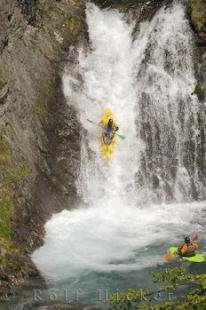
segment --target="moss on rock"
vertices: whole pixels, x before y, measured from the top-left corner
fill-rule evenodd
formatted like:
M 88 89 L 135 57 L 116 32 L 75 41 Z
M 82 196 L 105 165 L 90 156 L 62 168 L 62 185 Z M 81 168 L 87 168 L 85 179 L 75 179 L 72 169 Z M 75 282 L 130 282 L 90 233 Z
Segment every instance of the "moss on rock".
M 0 244 L 2 240 L 11 240 L 11 216 L 13 207 L 11 202 L 9 199 L 3 198 L 4 199 L 0 199 L 0 212 L 1 216 L 0 221 Z
M 12 222 L 14 214 L 14 203 L 13 199 L 14 193 L 13 185 L 25 179 L 28 175 L 30 171 L 30 168 L 28 164 L 24 164 L 20 166 L 16 164 L 14 160 L 13 155 L 12 149 L 7 140 L 3 130 L 0 134 L 0 216 L 1 214 L 0 221 L 0 268 L 10 266 L 12 261 L 8 257 L 14 254 L 18 251 L 18 246 L 14 243 L 13 239 L 12 226 Z
M 198 95 L 197 96 L 199 100 L 199 101 L 203 101 L 205 100 L 206 92 L 206 85 L 198 84 L 195 86 L 194 92 L 192 94 Z
M 193 309 L 205 309 L 206 303 L 206 274 L 194 274 L 189 272 L 185 269 L 181 267 L 177 267 L 173 268 L 166 268 L 159 272 L 153 273 L 153 278 L 154 282 L 163 286 L 157 291 L 153 291 L 149 289 L 143 289 L 135 290 L 131 289 L 126 292 L 112 295 L 109 300 L 110 309 L 130 309 L 153 310 L 172 310 L 176 309 L 180 310 Z M 176 298 L 172 300 L 171 296 L 173 296 L 176 291 L 176 288 L 181 285 L 188 286 L 187 290 L 180 300 L 175 300 Z M 164 295 L 166 291 L 169 295 Z
M 81 30 L 81 22 L 79 18 L 68 13 L 64 13 L 62 17 L 60 22 L 58 23 L 57 28 L 65 43 L 69 43 L 72 44 Z
M 31 170 L 30 166 L 28 164 L 24 164 L 21 166 L 12 166 L 8 168 L 8 171 L 12 181 L 15 182 L 21 181 L 28 176 Z
M 193 25 L 195 29 L 198 33 L 200 37 L 206 39 L 206 1 L 204 0 L 188 0 L 188 4 L 191 12 L 191 20 Z
M 8 144 L 3 133 L 0 133 L 0 165 L 5 164 L 7 164 L 11 159 L 12 153 L 11 149 Z
M 66 11 L 60 10 L 59 9 L 58 14 L 54 13 L 54 8 L 52 3 L 48 3 L 46 4 L 40 8 L 40 12 L 41 20 L 44 25 L 44 28 L 47 29 L 47 33 L 48 33 L 51 41 L 57 41 L 60 43 L 69 44 L 67 45 L 73 44 L 80 32 L 83 31 L 83 27 L 81 19 L 78 15 L 70 12 L 70 10 Z M 82 1 L 76 1 L 76 6 L 79 7 Z M 59 40 L 57 39 L 57 35 L 62 39 Z

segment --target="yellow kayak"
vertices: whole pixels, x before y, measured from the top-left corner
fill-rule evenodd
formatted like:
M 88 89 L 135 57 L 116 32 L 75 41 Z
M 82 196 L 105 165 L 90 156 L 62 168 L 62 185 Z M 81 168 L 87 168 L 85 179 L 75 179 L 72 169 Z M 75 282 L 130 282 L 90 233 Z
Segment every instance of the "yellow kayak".
M 105 141 L 103 134 L 101 134 L 100 139 L 100 151 L 103 159 L 107 160 L 107 161 L 111 160 L 113 153 L 115 149 L 116 141 L 116 135 L 114 135 L 110 141 Z M 101 118 L 100 124 L 104 127 L 106 128 L 108 123 L 109 119 L 113 119 L 113 125 L 114 129 L 117 125 L 116 126 L 116 121 L 114 117 L 113 113 L 110 109 L 106 109 L 108 110 L 105 110 Z

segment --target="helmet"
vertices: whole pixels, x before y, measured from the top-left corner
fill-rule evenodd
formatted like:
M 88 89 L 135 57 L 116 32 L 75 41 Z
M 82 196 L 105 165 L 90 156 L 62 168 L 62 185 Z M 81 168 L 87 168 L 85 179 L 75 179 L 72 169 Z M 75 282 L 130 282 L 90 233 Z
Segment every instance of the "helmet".
M 185 240 L 185 243 L 190 243 L 191 241 L 189 236 L 186 236 L 184 240 Z

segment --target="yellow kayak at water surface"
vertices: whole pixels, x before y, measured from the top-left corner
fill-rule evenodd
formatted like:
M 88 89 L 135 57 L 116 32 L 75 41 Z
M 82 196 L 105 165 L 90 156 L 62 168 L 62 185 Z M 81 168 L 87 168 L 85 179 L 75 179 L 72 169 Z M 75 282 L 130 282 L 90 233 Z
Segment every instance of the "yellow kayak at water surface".
M 109 144 L 105 144 L 103 137 L 103 134 L 101 134 L 100 141 L 100 151 L 103 159 L 110 161 L 111 159 L 115 149 L 116 141 L 116 135 L 114 135 L 110 143 Z M 108 124 L 109 119 L 111 119 L 113 120 L 113 124 L 114 130 L 117 125 L 113 113 L 110 109 L 106 109 L 108 110 L 105 110 L 101 118 L 100 124 L 104 127 L 106 128 Z

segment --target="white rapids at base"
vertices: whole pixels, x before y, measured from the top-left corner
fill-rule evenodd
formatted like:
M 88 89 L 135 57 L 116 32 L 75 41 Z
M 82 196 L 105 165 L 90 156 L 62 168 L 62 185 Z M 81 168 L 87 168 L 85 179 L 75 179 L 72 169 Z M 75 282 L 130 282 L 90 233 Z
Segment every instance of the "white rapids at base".
M 62 281 L 71 278 L 80 276 L 81 272 L 88 271 L 104 272 L 117 271 L 127 271 L 136 270 L 155 265 L 163 262 L 162 257 L 164 253 L 155 251 L 155 247 L 161 246 L 165 251 L 169 240 L 172 244 L 176 244 L 181 241 L 180 237 L 184 236 L 185 231 L 190 232 L 197 231 L 201 234 L 202 229 L 201 222 L 202 212 L 205 208 L 205 203 L 156 205 L 143 209 L 121 206 L 118 208 L 113 208 L 109 206 L 102 206 L 92 207 L 85 210 L 84 208 L 71 211 L 64 211 L 54 216 L 46 225 L 45 245 L 33 253 L 32 259 L 48 281 Z M 201 223 L 198 225 L 193 223 L 194 218 Z M 153 251 L 149 248 L 154 247 Z

